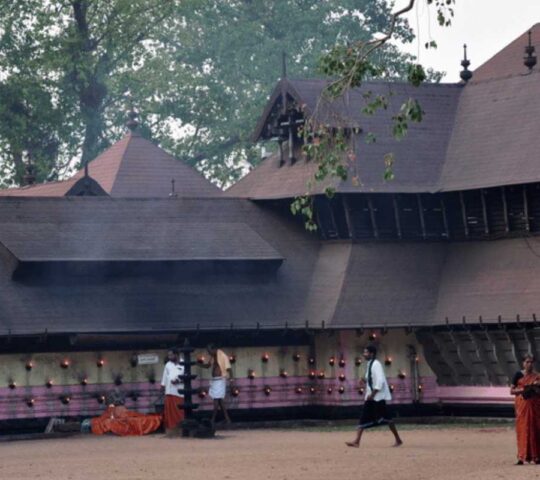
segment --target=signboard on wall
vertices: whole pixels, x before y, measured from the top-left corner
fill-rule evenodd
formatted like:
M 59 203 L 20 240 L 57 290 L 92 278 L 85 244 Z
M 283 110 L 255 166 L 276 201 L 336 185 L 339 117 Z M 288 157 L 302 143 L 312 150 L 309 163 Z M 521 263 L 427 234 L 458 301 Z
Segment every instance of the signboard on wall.
M 146 353 L 148 354 L 141 354 L 137 355 L 137 361 L 138 365 L 148 365 L 155 364 L 159 363 L 159 356 L 156 354 L 150 353 Z

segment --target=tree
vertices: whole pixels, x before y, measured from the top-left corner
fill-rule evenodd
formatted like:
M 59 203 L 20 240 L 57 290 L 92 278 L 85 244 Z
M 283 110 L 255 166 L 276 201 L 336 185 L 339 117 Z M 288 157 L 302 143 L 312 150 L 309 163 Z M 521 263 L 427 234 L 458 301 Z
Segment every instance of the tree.
M 384 33 L 376 38 L 359 38 L 348 44 L 338 43 L 321 58 L 321 71 L 332 79 L 322 93 L 320 105 L 327 101 L 333 101 L 344 95 L 351 89 L 360 87 L 364 81 L 373 77 L 388 76 L 388 71 L 377 60 L 377 53 L 386 46 L 388 41 L 393 38 L 400 23 L 400 17 L 414 8 L 419 1 L 424 1 L 429 5 L 435 5 L 439 26 L 450 26 L 454 13 L 453 6 L 456 0 L 408 0 L 405 5 L 390 15 L 388 25 Z M 305 194 L 295 198 L 291 204 L 291 213 L 303 216 L 305 228 L 309 231 L 318 230 L 314 218 L 313 197 L 310 191 L 314 184 L 323 184 L 330 179 L 346 180 L 349 175 L 348 159 L 355 156 L 354 147 L 350 144 L 352 136 L 346 134 L 346 128 L 330 129 L 317 119 L 318 113 L 316 110 L 305 122 L 303 129 L 304 143 L 304 152 L 318 166 L 313 177 L 307 181 Z M 421 105 L 414 97 L 409 97 L 401 106 L 399 113 L 393 116 L 392 136 L 401 141 L 407 134 L 409 122 L 422 122 L 423 112 Z M 430 77 L 422 65 L 410 62 L 407 66 L 407 81 L 416 88 Z M 365 115 L 372 115 L 381 108 L 386 109 L 389 101 L 388 96 L 378 95 L 374 97 L 367 95 L 367 104 L 362 110 Z M 385 180 L 393 180 L 394 155 L 390 151 L 384 156 Z M 336 193 L 334 187 L 325 187 L 325 195 L 330 198 Z M 366 142 L 371 143 L 376 139 L 370 131 L 366 133 Z M 436 42 L 432 40 L 425 44 L 425 48 L 436 48 Z
M 75 155 L 79 154 L 81 163 L 91 160 L 109 144 L 109 135 L 118 125 L 111 121 L 110 112 L 124 104 L 129 85 L 126 80 L 142 61 L 149 50 L 148 44 L 163 25 L 170 29 L 174 28 L 172 15 L 177 9 L 178 1 L 142 0 L 119 0 L 108 2 L 93 0 L 1 0 L 0 17 L 0 71 L 2 75 L 2 91 L 14 94 L 14 101 L 0 109 L 0 119 L 4 125 L 9 124 L 14 128 L 0 129 L 0 152 L 3 170 L 13 171 L 12 180 L 16 184 L 21 182 L 21 170 L 19 163 L 22 151 L 29 152 L 33 158 L 43 159 L 36 164 L 39 178 L 57 176 Z M 45 130 L 57 146 L 55 151 L 47 144 L 42 147 L 26 134 Z
M 0 167 L 10 183 L 20 184 L 22 176 L 21 158 L 29 152 L 36 164 L 39 179 L 60 176 L 75 156 L 83 163 L 93 158 L 122 134 L 127 102 L 132 102 L 140 112 L 145 134 L 222 185 L 235 180 L 247 166 L 256 164 L 258 160 L 249 136 L 271 88 L 280 75 L 281 51 L 288 52 L 290 76 L 314 76 L 321 52 L 328 51 L 338 42 L 370 41 L 374 34 L 388 29 L 391 8 L 386 0 L 278 0 L 270 2 L 255 0 L 0 0 L 0 92 L 18 101 L 0 108 Z M 394 46 L 386 44 L 376 50 L 370 58 L 391 76 L 405 75 L 409 56 L 401 54 Z M 411 41 L 413 36 L 406 23 L 398 18 L 392 35 L 404 41 Z

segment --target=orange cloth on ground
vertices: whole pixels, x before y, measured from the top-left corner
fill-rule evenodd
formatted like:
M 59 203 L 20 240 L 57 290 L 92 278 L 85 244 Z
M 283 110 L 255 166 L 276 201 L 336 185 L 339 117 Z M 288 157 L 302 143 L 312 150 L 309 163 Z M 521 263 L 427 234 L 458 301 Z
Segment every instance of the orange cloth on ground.
M 525 398 L 521 395 L 517 395 L 515 399 L 516 427 L 518 450 L 518 459 L 524 461 L 540 461 L 540 395 L 537 394 L 529 398 Z M 517 385 L 520 388 L 530 384 L 539 379 L 538 374 L 524 374 L 526 375 L 518 380 Z
M 165 395 L 164 407 L 163 422 L 165 429 L 172 429 L 177 427 L 184 418 L 184 410 L 179 408 L 179 406 L 183 405 L 183 397 L 180 397 L 172 395 Z
M 136 435 L 142 435 L 150 433 L 158 429 L 161 425 L 161 415 L 155 414 L 144 414 L 127 410 L 125 406 L 109 406 L 102 415 L 91 420 L 91 429 L 94 434 L 100 435 L 111 432 L 121 436 Z

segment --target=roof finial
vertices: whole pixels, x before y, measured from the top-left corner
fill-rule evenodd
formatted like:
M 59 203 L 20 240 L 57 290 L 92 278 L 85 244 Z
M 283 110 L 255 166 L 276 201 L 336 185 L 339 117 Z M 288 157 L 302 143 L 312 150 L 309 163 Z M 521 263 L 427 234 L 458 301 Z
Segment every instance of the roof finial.
M 127 115 L 128 117 L 126 124 L 127 127 L 131 132 L 133 134 L 137 133 L 137 128 L 138 130 L 139 123 L 136 119 L 138 115 L 138 113 L 134 110 L 133 105 L 131 105 Z
M 535 54 L 534 55 L 535 49 L 535 48 L 532 44 L 532 38 L 531 40 L 532 31 L 528 31 L 528 44 L 525 48 L 525 51 L 524 64 L 529 70 L 530 73 L 537 62 L 537 58 Z
M 470 66 L 470 62 L 467 57 L 467 46 L 465 43 L 463 47 L 464 51 L 464 57 L 462 61 L 461 60 L 461 65 L 463 69 L 460 73 L 460 78 L 466 83 L 472 78 L 473 74 L 468 68 Z
M 173 177 L 171 180 L 171 191 L 169 195 L 170 198 L 177 198 L 178 196 L 175 190 L 175 180 Z
M 27 152 L 27 159 L 28 157 L 27 163 L 25 167 L 25 173 L 23 177 L 23 181 L 24 185 L 33 185 L 35 182 L 36 178 L 35 173 L 35 169 L 32 161 L 32 157 L 30 152 Z
M 287 77 L 287 61 L 286 52 L 284 51 L 282 51 L 282 79 L 288 78 Z

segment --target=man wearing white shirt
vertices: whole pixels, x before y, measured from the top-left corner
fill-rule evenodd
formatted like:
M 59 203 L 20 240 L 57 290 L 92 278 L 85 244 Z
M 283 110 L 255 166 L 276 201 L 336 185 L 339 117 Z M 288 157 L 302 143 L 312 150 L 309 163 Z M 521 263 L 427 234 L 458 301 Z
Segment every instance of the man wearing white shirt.
M 366 391 L 364 405 L 361 418 L 358 427 L 356 440 L 345 443 L 351 447 L 359 447 L 362 434 L 365 429 L 385 424 L 387 424 L 394 435 L 396 447 L 402 445 L 402 441 L 393 422 L 387 412 L 386 401 L 390 401 L 392 397 L 390 391 L 381 362 L 376 359 L 377 349 L 372 345 L 368 345 L 364 350 L 363 355 L 368 363 L 364 382 Z
M 166 433 L 177 428 L 180 423 L 184 418 L 184 412 L 182 408 L 183 402 L 183 395 L 178 392 L 179 389 L 183 389 L 183 383 L 180 376 L 184 374 L 184 366 L 179 363 L 179 354 L 178 350 L 174 349 L 168 352 L 168 361 L 165 366 L 163 373 L 161 384 L 161 388 L 165 395 L 163 421 Z

